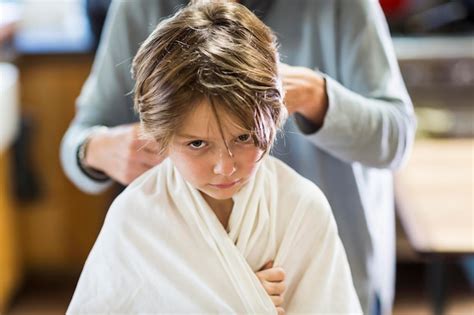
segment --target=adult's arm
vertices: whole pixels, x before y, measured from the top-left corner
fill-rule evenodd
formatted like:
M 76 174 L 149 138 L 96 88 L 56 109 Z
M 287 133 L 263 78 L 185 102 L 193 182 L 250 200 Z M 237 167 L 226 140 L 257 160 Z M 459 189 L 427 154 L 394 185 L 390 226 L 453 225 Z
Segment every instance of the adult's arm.
M 377 1 L 369 0 L 346 1 L 342 0 L 338 2 L 336 41 L 336 51 L 325 51 L 335 55 L 339 73 L 337 79 L 324 74 L 328 99 L 328 107 L 322 127 L 318 130 L 301 115 L 297 115 L 297 121 L 300 128 L 314 144 L 336 157 L 347 162 L 358 162 L 369 167 L 397 169 L 406 158 L 413 143 L 416 123 L 413 107 L 400 73 L 386 21 Z
M 63 139 L 61 146 L 61 162 L 66 174 L 77 187 L 85 192 L 92 193 L 100 193 L 112 184 L 112 180 L 97 180 L 86 174 L 79 166 L 77 156 L 78 148 L 97 126 L 106 126 L 111 127 L 135 122 L 137 119 L 133 111 L 133 104 L 131 92 L 133 88 L 133 83 L 130 73 L 132 59 L 141 42 L 146 38 L 152 24 L 146 10 L 146 1 L 132 3 L 125 1 L 113 1 L 109 10 L 104 28 L 103 34 L 91 72 L 76 102 L 76 114 Z

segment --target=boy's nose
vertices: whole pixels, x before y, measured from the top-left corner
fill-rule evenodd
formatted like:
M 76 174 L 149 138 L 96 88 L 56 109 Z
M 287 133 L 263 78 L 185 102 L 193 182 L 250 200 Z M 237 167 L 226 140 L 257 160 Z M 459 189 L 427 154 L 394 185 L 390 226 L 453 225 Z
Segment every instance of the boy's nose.
M 221 151 L 217 160 L 214 166 L 214 173 L 217 175 L 229 176 L 233 175 L 236 170 L 234 158 L 228 153 L 230 152 L 223 152 Z

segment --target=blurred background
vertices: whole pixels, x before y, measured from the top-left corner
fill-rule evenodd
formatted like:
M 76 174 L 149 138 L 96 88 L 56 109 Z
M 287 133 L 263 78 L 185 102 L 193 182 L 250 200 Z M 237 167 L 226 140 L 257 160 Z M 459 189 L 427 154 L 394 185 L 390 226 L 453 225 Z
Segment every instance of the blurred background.
M 59 163 L 59 146 L 62 136 L 74 114 L 74 102 L 90 70 L 109 0 L 0 0 L 0 314 L 64 314 L 84 262 L 96 238 L 113 195 L 113 191 L 99 196 L 84 195 L 65 178 Z M 397 216 L 397 278 L 394 314 L 474 314 L 474 14 L 474 0 L 381 0 L 391 31 L 402 74 L 414 103 L 419 123 L 417 139 L 410 161 L 395 177 Z

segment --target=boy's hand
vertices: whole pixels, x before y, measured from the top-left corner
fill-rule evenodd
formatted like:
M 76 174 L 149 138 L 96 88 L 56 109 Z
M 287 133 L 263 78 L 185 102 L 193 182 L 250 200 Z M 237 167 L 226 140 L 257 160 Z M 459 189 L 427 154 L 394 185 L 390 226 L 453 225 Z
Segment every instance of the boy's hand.
M 263 266 L 256 274 L 257 278 L 259 279 L 268 295 L 269 295 L 273 302 L 279 315 L 285 314 L 285 310 L 281 306 L 284 301 L 283 295 L 286 288 L 284 280 L 285 280 L 285 273 L 282 267 L 273 267 L 273 261 L 270 261 Z

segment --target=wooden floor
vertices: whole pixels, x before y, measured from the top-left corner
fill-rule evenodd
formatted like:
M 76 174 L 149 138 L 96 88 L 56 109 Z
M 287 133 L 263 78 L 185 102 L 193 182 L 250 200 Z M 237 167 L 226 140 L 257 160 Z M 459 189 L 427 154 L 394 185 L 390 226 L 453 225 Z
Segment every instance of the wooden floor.
M 57 278 L 46 281 L 31 281 L 18 295 L 11 308 L 5 315 L 49 315 L 64 314 L 74 289 L 76 279 L 64 280 L 66 279 Z M 425 291 L 426 287 L 425 274 L 425 266 L 421 264 L 406 264 L 398 266 L 397 277 L 397 287 L 393 315 L 430 315 L 432 312 L 429 299 Z M 446 309 L 444 314 L 457 315 L 474 315 L 474 290 L 470 288 L 460 268 L 456 265 L 450 265 L 450 276 L 448 284 L 448 295 Z

